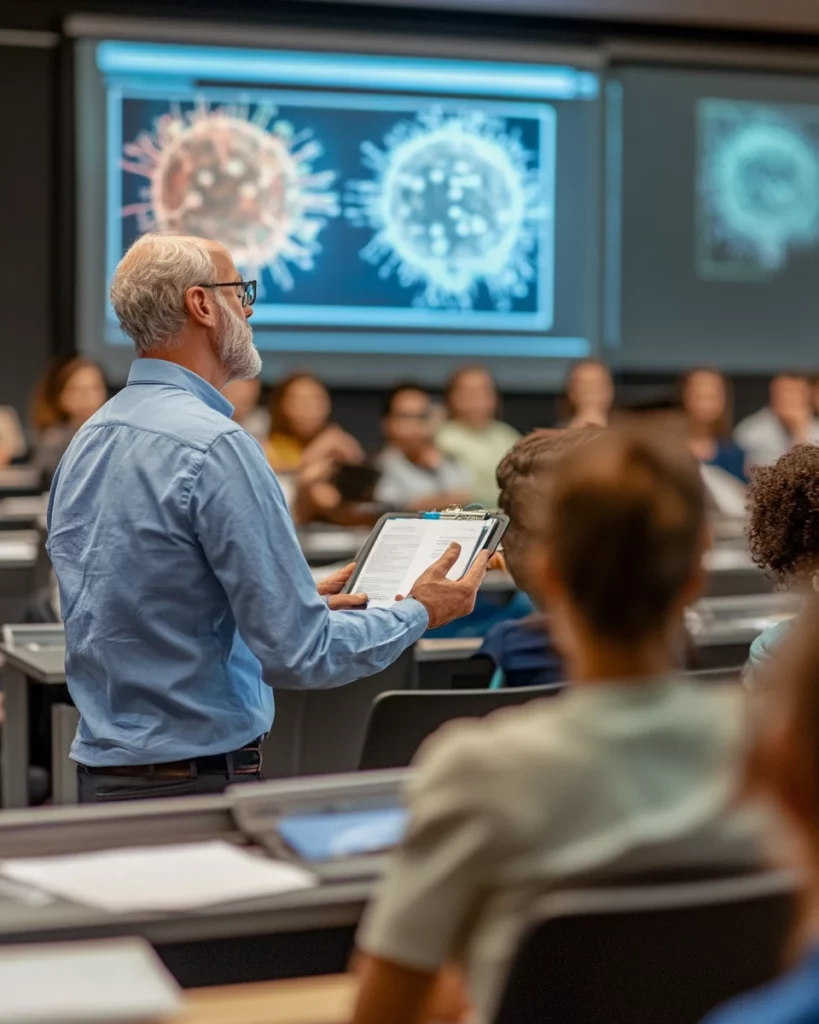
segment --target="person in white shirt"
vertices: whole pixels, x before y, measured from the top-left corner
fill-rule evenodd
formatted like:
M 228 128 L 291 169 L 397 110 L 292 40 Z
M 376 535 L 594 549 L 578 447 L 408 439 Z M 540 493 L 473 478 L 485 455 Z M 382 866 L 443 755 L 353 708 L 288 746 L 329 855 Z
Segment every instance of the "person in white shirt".
M 794 445 L 804 443 L 819 443 L 819 420 L 814 415 L 810 385 L 806 377 L 796 373 L 782 373 L 773 378 L 770 385 L 768 406 L 740 421 L 734 432 L 735 441 L 745 451 L 749 466 L 764 466 L 771 465 Z
M 480 1024 L 491 1022 L 516 947 L 534 902 L 541 894 L 571 884 L 658 871 L 749 867 L 760 862 L 761 815 L 751 806 L 737 810 L 734 803 L 744 778 L 745 718 L 741 687 L 702 687 L 679 674 L 675 641 L 686 608 L 703 589 L 702 555 L 707 542 L 705 501 L 697 464 L 681 443 L 614 431 L 575 450 L 557 467 L 539 538 L 529 552 L 572 683 L 558 695 L 482 719 L 452 723 L 426 742 L 416 762 L 407 795 L 410 817 L 407 834 L 392 859 L 378 897 L 365 915 L 359 935 L 361 989 L 352 1024 L 416 1024 L 425 1008 L 430 1018 L 442 1017 L 433 993 L 443 967 L 454 964 L 462 970 Z
M 418 511 L 444 508 L 452 504 L 465 504 L 471 500 L 469 472 L 462 464 L 444 453 L 435 443 L 433 406 L 429 394 L 418 384 L 406 383 L 394 387 L 385 401 L 382 429 L 387 444 L 374 462 L 381 475 L 374 493 L 375 501 L 406 511 Z
M 449 419 L 439 429 L 436 439 L 439 448 L 446 454 L 459 461 L 469 472 L 471 479 L 471 498 L 487 508 L 496 508 L 499 493 L 495 473 L 498 465 L 520 436 L 514 428 L 498 419 L 499 397 L 493 378 L 485 367 L 478 365 L 460 368 L 450 379 L 444 392 Z

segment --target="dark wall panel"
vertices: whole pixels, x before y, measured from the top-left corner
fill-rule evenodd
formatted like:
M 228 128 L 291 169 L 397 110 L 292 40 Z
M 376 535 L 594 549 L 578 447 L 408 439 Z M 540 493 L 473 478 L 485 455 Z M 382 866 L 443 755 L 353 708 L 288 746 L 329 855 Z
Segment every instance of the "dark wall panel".
M 53 180 L 53 78 L 56 53 L 46 48 L 0 46 L 0 105 L 3 111 L 3 151 L 0 157 L 0 289 L 3 299 L 0 321 L 0 404 L 11 404 L 24 411 L 32 387 L 51 351 L 53 322 L 52 285 L 54 223 Z

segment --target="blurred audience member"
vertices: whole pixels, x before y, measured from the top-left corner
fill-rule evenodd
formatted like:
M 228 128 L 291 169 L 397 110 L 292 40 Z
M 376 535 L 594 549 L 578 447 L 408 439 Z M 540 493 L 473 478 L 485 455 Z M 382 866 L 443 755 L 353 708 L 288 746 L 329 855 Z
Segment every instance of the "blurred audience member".
M 28 448 L 24 432 L 18 414 L 12 406 L 0 406 L 0 467 L 9 465 L 12 461 L 20 459 L 26 454 Z
M 514 428 L 498 420 L 499 398 L 493 378 L 487 369 L 481 366 L 469 366 L 459 370 L 450 378 L 445 391 L 448 419 L 438 431 L 436 439 L 441 450 L 461 463 L 471 474 L 471 498 L 488 508 L 496 507 L 498 495 L 495 473 L 497 465 L 520 436 Z
M 432 402 L 428 393 L 419 385 L 405 382 L 394 388 L 386 399 L 381 427 L 387 444 L 376 459 L 376 466 L 382 475 L 375 488 L 376 500 L 392 507 L 409 511 L 443 508 L 451 504 L 464 504 L 470 500 L 470 480 L 468 471 L 461 463 L 444 454 L 435 442 Z
M 595 359 L 585 359 L 574 365 L 567 379 L 561 404 L 561 426 L 576 427 L 595 426 L 601 428 L 607 427 L 614 402 L 614 386 L 610 370 L 605 362 Z
M 222 390 L 222 394 L 234 407 L 233 420 L 239 424 L 264 447 L 267 443 L 270 433 L 270 412 L 259 404 L 262 389 L 261 380 L 257 378 L 230 381 Z
M 772 464 L 794 444 L 819 442 L 819 420 L 815 419 L 810 385 L 806 376 L 794 373 L 782 373 L 773 378 L 770 385 L 768 406 L 746 418 L 737 427 L 734 434 L 735 440 L 745 450 L 750 466 L 764 466 Z
M 745 453 L 732 439 L 732 399 L 730 382 L 721 372 L 708 368 L 696 368 L 686 373 L 680 380 L 680 403 L 688 423 L 688 447 L 701 463 L 719 468 L 742 481 L 746 482 Z
M 748 493 L 748 537 L 751 556 L 756 564 L 775 578 L 781 588 L 812 580 L 817 586 L 819 565 L 819 447 L 812 444 L 794 446 L 772 465 L 758 468 L 752 475 Z M 755 678 L 761 666 L 767 662 L 790 627 L 790 621 L 784 621 L 768 628 L 752 644 L 749 657 L 750 670 Z
M 362 462 L 365 454 L 356 440 L 331 421 L 331 399 L 326 387 L 311 373 L 299 372 L 287 377 L 272 391 L 270 434 L 266 447 L 268 461 L 276 472 L 298 472 L 315 463 L 335 464 Z
M 35 432 L 32 461 L 43 473 L 45 481 L 49 484 L 66 449 L 78 430 L 107 401 L 107 390 L 101 369 L 93 361 L 81 356 L 76 356 L 66 360 L 56 361 L 48 367 L 35 392 L 32 411 L 32 424 Z
M 597 428 L 573 430 L 538 430 L 519 440 L 497 467 L 497 482 L 500 489 L 499 506 L 509 517 L 510 523 L 503 540 L 504 560 L 516 586 L 536 603 L 540 584 L 537 562 L 531 558 L 532 550 L 541 545 L 554 473 L 560 460 L 600 435 Z M 489 656 L 503 675 L 503 685 L 511 687 L 541 685 L 559 682 L 566 678 L 563 661 L 549 634 L 547 618 L 540 610 L 527 618 L 500 622 L 487 633 L 479 654 Z
M 760 719 L 760 731 L 751 760 L 750 782 L 754 792 L 771 800 L 790 826 L 792 846 L 786 853 L 804 880 L 800 912 L 791 953 L 799 953 L 800 961 L 778 980 L 744 995 L 708 1016 L 704 1024 L 815 1024 L 819 1019 L 819 603 L 815 597 L 764 678 L 765 688 L 772 698 L 770 712 Z
M 547 606 L 572 682 L 560 696 L 504 711 L 481 721 L 452 723 L 429 740 L 421 750 L 406 794 L 411 817 L 406 838 L 392 859 L 376 902 L 367 911 L 359 933 L 361 986 L 353 1024 L 408 1024 L 419 1019 L 432 993 L 439 971 L 455 959 L 464 966 L 479 1022 L 491 1022 L 516 943 L 535 897 L 579 876 L 605 878 L 607 871 L 737 869 L 759 863 L 759 818 L 752 808 L 734 809 L 742 778 L 746 725 L 741 687 L 704 687 L 678 674 L 673 639 L 687 605 L 699 595 L 703 584 L 702 553 L 707 540 L 704 494 L 697 465 L 684 446 L 614 431 L 594 439 L 560 463 L 554 477 L 541 550 L 530 551 L 538 600 Z

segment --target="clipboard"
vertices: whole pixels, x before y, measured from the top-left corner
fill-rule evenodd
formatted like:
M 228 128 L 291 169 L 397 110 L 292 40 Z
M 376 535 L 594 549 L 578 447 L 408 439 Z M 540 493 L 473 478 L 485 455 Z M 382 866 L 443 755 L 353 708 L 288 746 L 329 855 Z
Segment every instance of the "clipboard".
M 419 576 L 441 556 L 453 539 L 462 544 L 461 556 L 449 575 L 451 579 L 458 579 L 468 570 L 478 553 L 485 550 L 491 555 L 497 548 L 509 524 L 509 517 L 502 513 L 451 506 L 443 510 L 415 513 L 387 513 L 379 519 L 356 558 L 356 569 L 344 589 L 344 593 L 366 592 L 370 598 L 369 607 L 383 607 L 393 604 L 397 593 L 406 594 Z

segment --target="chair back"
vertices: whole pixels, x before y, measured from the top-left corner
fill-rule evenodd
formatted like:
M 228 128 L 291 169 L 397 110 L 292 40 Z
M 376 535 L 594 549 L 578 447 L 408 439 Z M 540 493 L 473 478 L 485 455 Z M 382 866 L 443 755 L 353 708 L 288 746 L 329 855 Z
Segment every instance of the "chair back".
M 373 704 L 365 735 L 359 767 L 363 770 L 407 767 L 423 741 L 444 724 L 455 719 L 483 717 L 500 708 L 523 704 L 535 699 L 554 696 L 562 690 L 562 684 L 525 688 L 433 691 L 425 690 L 382 693 Z
M 794 920 L 796 879 L 785 872 L 766 872 L 662 885 L 644 884 L 563 892 L 544 898 L 536 908 L 512 966 L 494 1024 L 694 1024 L 715 1006 L 774 977 L 782 967 L 784 948 Z
M 264 776 L 269 779 L 356 771 L 372 704 L 380 693 L 414 687 L 416 680 L 416 668 L 413 649 L 409 648 L 391 665 L 381 672 L 342 687 L 326 690 L 275 690 L 275 716 L 273 726 L 262 747 Z

